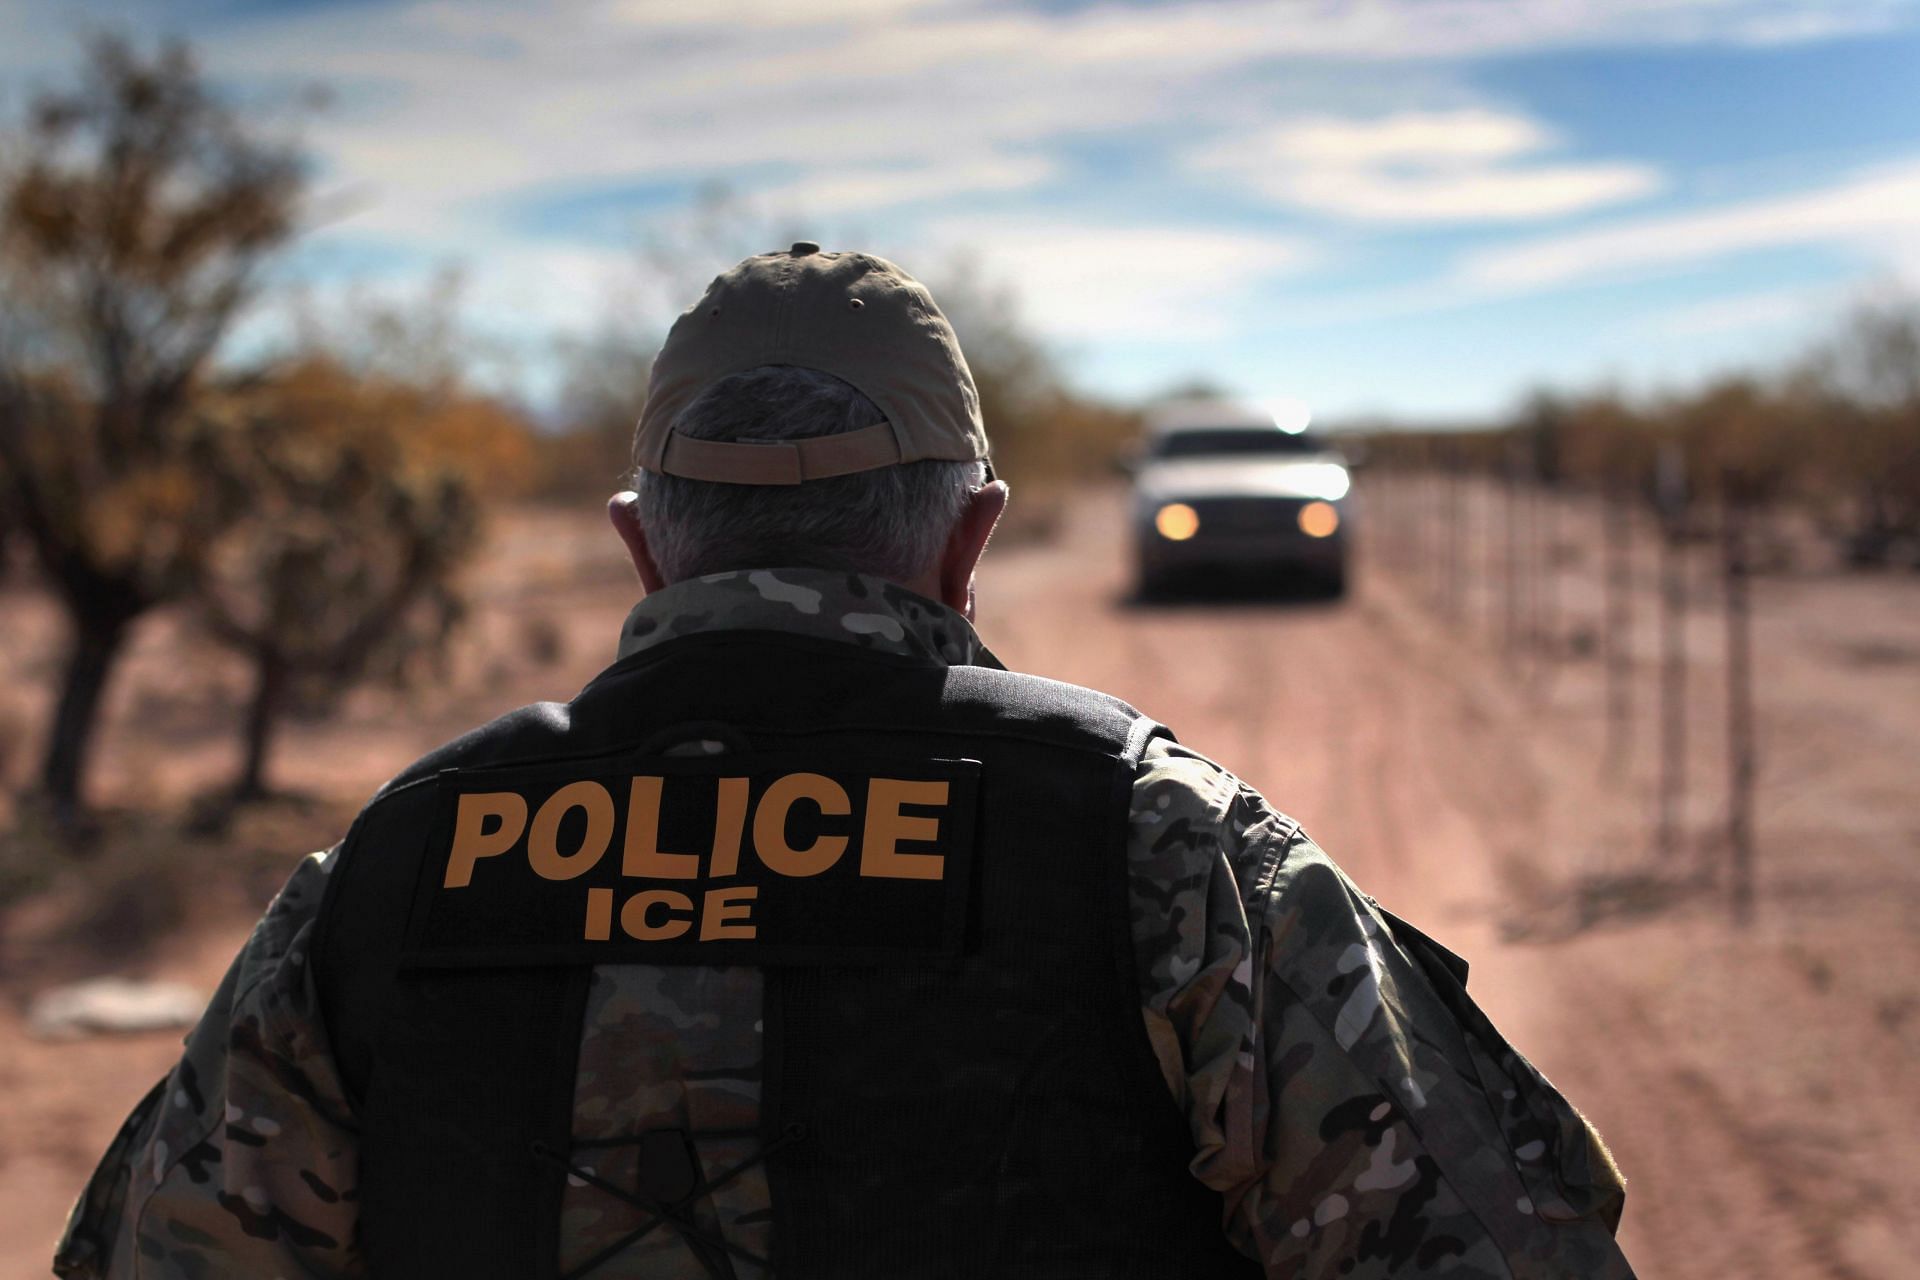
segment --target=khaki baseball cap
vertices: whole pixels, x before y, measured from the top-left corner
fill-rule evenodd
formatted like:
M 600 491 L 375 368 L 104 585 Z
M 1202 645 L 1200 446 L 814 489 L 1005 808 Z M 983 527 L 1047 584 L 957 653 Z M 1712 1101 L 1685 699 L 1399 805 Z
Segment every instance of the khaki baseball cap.
M 652 367 L 647 399 L 637 427 L 633 456 L 641 469 L 700 480 L 753 485 L 790 485 L 920 460 L 984 461 L 989 451 L 974 382 L 952 329 L 925 286 L 886 259 L 860 253 L 822 252 L 818 244 L 802 241 L 786 251 L 752 256 L 715 278 L 701 299 L 677 319 Z M 852 384 L 878 407 L 886 420 L 852 432 L 794 441 L 765 442 L 696 440 L 673 432 L 673 422 L 710 385 L 730 375 L 766 365 L 796 366 L 830 374 Z

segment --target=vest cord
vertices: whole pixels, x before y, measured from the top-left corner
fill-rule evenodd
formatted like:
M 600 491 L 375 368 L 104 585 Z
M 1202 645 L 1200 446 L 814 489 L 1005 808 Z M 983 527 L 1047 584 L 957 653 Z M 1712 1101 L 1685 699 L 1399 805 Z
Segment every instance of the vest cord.
M 672 1226 L 715 1280 L 727 1280 L 727 1271 L 716 1266 L 708 1251 L 715 1250 L 753 1264 L 770 1275 L 771 1261 L 700 1227 L 691 1217 L 691 1205 L 700 1198 L 722 1188 L 772 1156 L 777 1151 L 805 1137 L 805 1126 L 797 1122 L 787 1124 L 779 1137 L 763 1146 L 758 1152 L 728 1168 L 712 1179 L 702 1179 L 684 1196 L 670 1204 L 630 1191 L 572 1162 L 571 1153 L 562 1155 L 540 1140 L 530 1144 L 530 1154 L 538 1161 L 557 1166 L 569 1175 L 653 1217 L 564 1274 L 559 1280 L 578 1280 L 616 1256 L 664 1224 Z M 599 1148 L 638 1144 L 641 1137 L 584 1141 L 581 1146 Z

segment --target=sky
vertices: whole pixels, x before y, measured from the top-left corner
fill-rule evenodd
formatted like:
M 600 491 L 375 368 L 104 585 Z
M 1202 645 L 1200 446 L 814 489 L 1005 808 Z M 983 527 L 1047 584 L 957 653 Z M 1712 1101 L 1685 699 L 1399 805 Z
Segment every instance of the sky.
M 323 85 L 330 101 L 298 127 L 313 160 L 314 226 L 279 274 L 316 297 L 407 296 L 451 268 L 461 272 L 463 314 L 527 397 L 550 396 L 562 340 L 602 329 L 654 333 L 731 257 L 805 238 L 884 254 L 935 284 L 965 268 L 1006 293 L 1080 388 L 1135 399 L 1197 377 L 1254 400 L 1307 401 L 1317 417 L 1470 421 L 1504 411 L 1532 386 L 1668 389 L 1785 357 L 1822 333 L 1854 298 L 1920 283 L 1920 0 L 1104 0 L 602 0 L 533 4 L 486 0 L 0 0 L 0 108 L 71 75 L 86 30 L 187 36 L 210 77 L 279 128 L 300 88 Z M 702 205 L 726 191 L 728 235 L 703 235 Z M 680 252 L 664 287 L 645 249 Z

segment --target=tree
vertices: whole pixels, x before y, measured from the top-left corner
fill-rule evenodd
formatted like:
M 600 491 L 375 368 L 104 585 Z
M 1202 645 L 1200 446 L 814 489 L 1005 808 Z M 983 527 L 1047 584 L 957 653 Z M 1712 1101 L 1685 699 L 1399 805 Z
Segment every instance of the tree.
M 561 432 L 545 441 L 547 497 L 578 497 L 583 489 L 601 493 L 628 463 L 632 432 L 642 410 L 651 361 L 674 314 L 701 295 L 709 280 L 744 256 L 787 245 L 805 234 L 825 244 L 827 236 L 794 217 L 770 215 L 721 184 L 705 188 L 682 217 L 653 227 L 638 244 L 635 276 L 614 296 L 597 330 L 562 346 Z M 956 331 L 974 378 L 998 473 L 1019 483 L 1046 486 L 1102 473 L 1139 432 L 1139 417 L 1070 390 L 1052 353 L 1026 323 L 1013 290 L 987 277 L 977 255 L 961 251 L 922 277 Z
M 208 365 L 225 334 L 258 290 L 262 265 L 293 236 L 304 177 L 292 150 L 254 137 L 202 80 L 184 46 L 170 44 L 148 59 L 117 39 L 95 41 L 78 87 L 34 100 L 0 181 L 0 279 L 7 305 L 0 319 L 0 473 L 28 542 L 68 614 L 71 638 L 39 780 L 58 817 L 72 818 L 82 801 L 85 766 L 107 680 L 138 616 L 187 590 L 228 512 L 201 493 L 207 424 L 197 413 Z
M 1664 416 L 1687 461 L 1687 468 L 1701 489 L 1721 489 L 1720 497 L 1749 504 L 1771 504 L 1787 496 L 1806 470 L 1811 439 L 1804 413 L 1777 384 L 1750 376 L 1730 375 L 1721 377 L 1668 408 Z
M 1024 482 L 1041 490 L 1103 473 L 1140 433 L 1139 417 L 1078 394 L 1065 381 L 1052 351 L 1027 323 L 1012 289 L 988 279 L 975 256 L 960 253 L 928 285 L 953 326 L 977 386 L 982 416 L 992 443 L 995 472 L 1018 487 Z
M 660 340 L 631 319 L 609 313 L 592 333 L 567 339 L 561 347 L 562 375 L 558 412 L 561 428 L 542 442 L 541 495 L 554 499 L 605 498 L 626 484 L 634 429 L 644 405 L 652 361 Z
M 221 406 L 230 427 L 218 437 L 228 453 L 215 472 L 244 493 L 244 513 L 214 545 L 199 588 L 201 614 L 215 637 L 242 653 L 253 666 L 254 686 L 245 720 L 242 765 L 231 790 L 236 801 L 267 795 L 267 770 L 274 731 L 290 706 L 324 707 L 358 680 L 401 674 L 423 657 L 438 653 L 465 611 L 454 574 L 480 544 L 480 493 L 489 476 L 524 471 L 532 449 L 520 420 L 495 403 L 463 392 L 360 374 L 323 355 L 308 354 L 251 380 Z
M 1795 383 L 1817 467 L 1835 504 L 1849 559 L 1861 564 L 1882 564 L 1893 558 L 1897 547 L 1920 545 L 1920 304 L 1909 298 L 1892 297 L 1862 303 L 1848 316 L 1838 336 L 1814 354 Z
M 1524 441 L 1525 456 L 1536 479 L 1549 486 L 1558 486 L 1566 480 L 1562 451 L 1575 414 L 1566 398 L 1544 388 L 1534 390 L 1526 396 L 1515 426 Z

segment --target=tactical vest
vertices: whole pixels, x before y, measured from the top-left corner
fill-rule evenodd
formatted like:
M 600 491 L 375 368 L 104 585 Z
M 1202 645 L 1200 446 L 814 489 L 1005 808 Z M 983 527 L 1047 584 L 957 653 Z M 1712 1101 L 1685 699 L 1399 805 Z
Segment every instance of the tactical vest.
M 732 759 L 770 759 L 853 788 L 861 770 L 953 778 L 955 839 L 943 884 L 798 873 L 765 893 L 770 925 L 806 942 L 765 965 L 765 1065 L 761 1136 L 773 1201 L 772 1272 L 784 1280 L 865 1276 L 1216 1277 L 1261 1273 L 1224 1242 L 1221 1198 L 1192 1179 L 1187 1121 L 1170 1096 L 1143 1029 L 1125 861 L 1130 788 L 1141 752 L 1160 728 L 1107 695 L 998 669 L 942 665 L 778 633 L 716 632 L 672 641 L 616 663 L 570 703 L 529 706 L 449 744 L 394 780 L 360 815 L 337 858 L 314 949 L 324 1017 L 361 1129 L 362 1242 L 375 1276 L 554 1277 L 582 1010 L 595 946 L 618 947 L 621 928 L 666 932 L 661 913 L 621 911 L 619 928 L 582 888 L 588 943 L 549 946 L 538 903 L 573 890 L 556 879 L 527 896 L 529 922 L 495 920 L 478 935 L 456 916 L 421 921 L 506 865 L 484 823 L 449 840 L 449 794 L 520 789 L 536 803 L 568 775 L 614 779 L 656 772 L 673 788 L 717 783 L 683 779 L 662 748 L 691 737 L 719 740 Z M 752 960 L 755 941 L 704 953 L 689 931 L 657 953 L 669 964 Z M 860 892 L 910 920 L 924 907 L 946 922 L 867 935 Z M 541 837 L 566 851 L 596 840 L 592 811 Z M 890 873 L 918 877 L 925 854 L 873 852 L 872 813 L 860 857 L 906 856 Z M 781 894 L 814 895 L 776 919 Z M 550 849 L 544 874 L 575 875 Z M 946 794 L 946 783 L 919 782 L 917 795 Z M 844 890 L 854 913 L 833 916 Z

